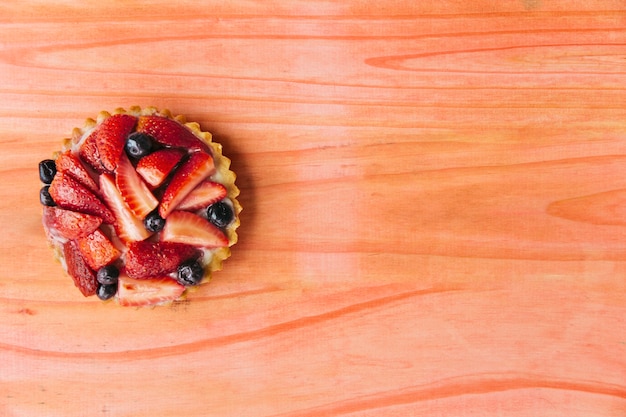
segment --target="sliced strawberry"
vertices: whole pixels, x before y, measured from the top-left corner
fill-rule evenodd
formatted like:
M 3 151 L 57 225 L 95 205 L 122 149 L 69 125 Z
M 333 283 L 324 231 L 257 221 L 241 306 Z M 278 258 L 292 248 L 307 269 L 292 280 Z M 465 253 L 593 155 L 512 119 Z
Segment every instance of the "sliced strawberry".
M 166 218 L 186 196 L 204 180 L 215 172 L 215 168 L 213 158 L 205 152 L 193 152 L 190 156 L 175 172 L 170 182 L 167 186 L 162 197 L 159 209 L 159 213 L 161 217 Z
M 105 172 L 106 170 L 101 161 L 99 153 L 96 142 L 97 135 L 95 130 L 84 140 L 79 150 L 79 155 L 80 159 L 90 166 L 93 170 L 99 173 Z
M 113 213 L 116 221 L 114 225 L 119 238 L 126 242 L 143 240 L 149 237 L 150 233 L 145 228 L 141 219 L 135 216 L 133 212 L 129 209 L 115 184 L 114 180 L 110 174 L 102 174 L 100 177 L 100 186 L 104 199 Z
M 97 229 L 94 232 L 84 237 L 77 240 L 78 247 L 86 262 L 93 270 L 97 270 L 119 258 L 121 253 L 111 242 L 103 232 Z
M 49 192 L 55 202 L 59 207 L 70 210 L 101 217 L 105 223 L 113 223 L 115 219 L 112 213 L 98 197 L 70 175 L 64 172 L 57 172 L 49 188 Z
M 137 131 L 151 135 L 157 142 L 167 146 L 196 150 L 201 150 L 205 152 L 209 152 L 208 145 L 201 140 L 185 126 L 174 120 L 164 117 L 152 115 L 148 116 L 140 116 L 137 125 Z
M 55 162 L 57 172 L 66 172 L 95 194 L 99 193 L 98 185 L 85 168 L 79 158 L 70 151 L 69 149 L 58 157 Z
M 162 276 L 151 279 L 144 279 L 140 280 L 131 278 L 121 273 L 118 280 L 118 287 L 117 298 L 120 305 L 125 306 L 147 306 L 164 303 L 178 299 L 185 291 L 185 287 L 171 278 L 166 276 Z
M 139 279 L 148 278 L 168 274 L 175 271 L 183 261 L 201 256 L 199 250 L 193 246 L 187 244 L 161 241 L 157 242 L 140 241 L 131 243 L 126 254 L 126 272 L 129 277 Z
M 191 191 L 181 202 L 176 208 L 178 210 L 184 210 L 193 211 L 207 206 L 223 199 L 227 195 L 227 191 L 223 184 L 210 181 L 204 181 Z
M 229 240 L 225 234 L 207 220 L 191 212 L 175 210 L 171 213 L 167 219 L 162 235 L 163 241 L 183 243 L 191 245 L 212 248 L 228 246 Z
M 58 207 L 54 207 L 44 206 L 43 211 L 43 224 L 49 229 L 54 229 L 64 238 L 72 240 L 81 238 L 90 234 L 99 227 L 102 222 L 101 218 L 96 216 L 63 209 Z
M 128 134 L 132 132 L 137 121 L 137 117 L 126 114 L 116 114 L 109 117 L 103 121 L 92 135 L 96 134 L 96 144 L 102 164 L 107 171 L 112 172 L 116 169 L 119 159 L 124 151 L 124 147 Z
M 119 158 L 115 181 L 118 189 L 128 207 L 138 218 L 142 219 L 156 208 L 159 203 L 143 181 L 139 176 L 127 156 L 124 154 Z
M 90 268 L 81 254 L 77 244 L 75 241 L 67 241 L 63 247 L 63 253 L 67 267 L 68 274 L 72 277 L 76 286 L 85 297 L 93 295 L 96 293 L 98 283 L 94 271 L 90 269 Z
M 172 148 L 166 148 L 155 152 L 154 152 L 140 159 L 137 164 L 136 169 L 137 173 L 150 185 L 155 188 L 162 184 L 175 166 L 180 162 L 184 154 L 183 150 Z

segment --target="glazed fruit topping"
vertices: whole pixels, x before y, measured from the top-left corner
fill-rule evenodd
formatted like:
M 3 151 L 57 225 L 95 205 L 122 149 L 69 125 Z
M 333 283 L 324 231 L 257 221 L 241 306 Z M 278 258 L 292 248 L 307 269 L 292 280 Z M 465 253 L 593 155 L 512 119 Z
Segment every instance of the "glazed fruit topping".
M 101 217 L 105 223 L 113 223 L 115 219 L 112 213 L 106 205 L 92 192 L 71 176 L 63 172 L 58 172 L 51 184 L 49 190 L 49 194 L 57 205 L 62 208 Z
M 104 301 L 116 296 L 120 305 L 147 305 L 178 299 L 187 287 L 200 284 L 205 276 L 203 264 L 204 251 L 229 246 L 229 238 L 223 229 L 234 220 L 233 207 L 226 201 L 228 192 L 225 186 L 212 178 L 216 170 L 210 148 L 186 126 L 166 117 L 117 114 L 106 118 L 73 148 L 62 153 L 55 159 L 42 160 L 39 165 L 40 179 L 44 185 L 40 192 L 40 199 L 43 206 L 43 223 L 52 236 L 60 239 L 68 273 L 84 296 L 96 295 Z
M 96 277 L 98 284 L 96 295 L 102 300 L 107 300 L 115 296 L 117 292 L 118 286 L 118 279 L 120 274 L 119 270 L 116 266 L 112 265 L 107 265 L 100 268 L 97 272 Z
M 181 202 L 177 207 L 177 210 L 183 210 L 194 211 L 207 206 L 221 200 L 227 196 L 227 189 L 222 184 L 210 181 L 204 181 L 189 193 Z
M 102 174 L 100 177 L 100 187 L 105 201 L 111 209 L 116 220 L 114 224 L 118 237 L 125 242 L 136 241 L 140 241 L 148 238 L 151 234 L 143 225 L 142 220 L 136 216 L 126 204 L 124 199 L 117 187 L 113 178 L 110 174 Z
M 97 280 L 99 284 L 106 285 L 110 285 L 117 284 L 120 273 L 119 269 L 113 265 L 107 265 L 100 268 L 97 272 Z
M 137 120 L 134 116 L 123 114 L 116 114 L 104 120 L 97 130 L 92 134 L 96 134 L 96 145 L 102 164 L 107 171 L 113 172 L 117 166 L 118 161 L 124 149 L 127 137 L 132 131 L 136 124 Z
M 139 176 L 128 158 L 124 155 L 118 160 L 118 167 L 115 179 L 117 188 L 122 196 L 125 203 L 132 212 L 136 216 L 140 219 L 144 218 L 158 206 L 159 202 L 154 196 L 143 181 Z
M 158 210 L 154 210 L 154 211 L 148 214 L 144 220 L 144 225 L 147 230 L 151 232 L 159 232 L 164 228 L 165 224 L 165 220 L 159 215 Z
M 96 295 L 102 300 L 104 301 L 113 298 L 117 292 L 118 287 L 117 284 L 108 285 L 100 284 L 97 289 Z
M 96 294 L 97 284 L 96 276 L 87 264 L 79 250 L 78 245 L 75 241 L 69 240 L 63 246 L 63 253 L 67 267 L 68 274 L 73 278 L 75 286 L 79 289 L 84 296 L 90 296 Z
M 121 253 L 111 242 L 105 234 L 97 228 L 95 231 L 88 235 L 77 240 L 78 246 L 80 251 L 88 265 L 94 270 L 98 270 L 102 267 L 109 264 L 120 257 Z
M 220 201 L 216 203 L 209 206 L 207 210 L 207 217 L 210 222 L 216 226 L 220 228 L 225 228 L 233 221 L 234 217 L 234 213 L 232 207 L 224 201 Z
M 177 270 L 177 280 L 181 285 L 190 286 L 198 285 L 202 280 L 204 273 L 203 269 L 201 265 L 198 261 L 194 259 L 190 259 L 180 264 Z
M 128 136 L 125 145 L 125 149 L 128 156 L 134 159 L 138 159 L 151 153 L 152 149 L 154 145 L 154 139 L 150 135 L 143 133 L 138 132 L 134 132 Z
M 44 207 L 43 212 L 43 223 L 50 229 L 56 230 L 62 237 L 71 240 L 79 239 L 88 235 L 95 231 L 103 223 L 100 217 L 68 210 L 62 209 L 58 207 Z
M 154 152 L 140 159 L 137 164 L 136 168 L 137 172 L 151 187 L 155 188 L 159 186 L 165 181 L 168 176 L 181 160 L 185 154 L 182 150 L 174 148 L 166 148 Z
M 178 283 L 173 279 L 168 276 L 161 276 L 150 279 L 134 279 L 124 275 L 120 275 L 118 283 L 118 287 L 117 296 L 119 304 L 123 306 L 140 306 L 153 305 L 178 299 L 185 290 L 185 286 Z
M 44 185 L 40 190 L 40 201 L 42 205 L 52 207 L 57 205 L 50 194 L 50 190 L 49 192 L 50 186 L 48 185 Z
M 137 279 L 142 279 L 169 274 L 177 270 L 178 266 L 184 261 L 192 258 L 197 259 L 201 254 L 197 248 L 189 244 L 159 241 L 159 242 L 140 241 L 131 243 L 128 248 L 126 256 L 126 272 L 129 277 Z
M 56 173 L 56 166 L 55 161 L 50 159 L 46 159 L 39 163 L 39 176 L 42 183 L 46 184 L 50 184 Z
M 96 195 L 99 193 L 99 188 L 96 182 L 87 171 L 77 156 L 73 154 L 69 149 L 58 157 L 55 163 L 56 167 L 56 171 L 66 173 L 79 182 Z
M 159 116 L 153 115 L 149 116 L 140 116 L 137 125 L 137 132 L 146 133 L 156 140 L 160 144 L 170 147 L 175 147 L 194 150 L 200 150 L 208 153 L 209 149 L 207 145 L 196 137 L 188 128 L 174 120 Z
M 176 171 L 164 191 L 159 208 L 159 213 L 163 218 L 167 218 L 170 212 L 199 184 L 215 172 L 215 167 L 211 156 L 203 152 L 194 152 L 189 157 Z
M 228 238 L 221 230 L 217 228 L 204 218 L 191 212 L 183 211 L 174 211 L 168 218 L 162 233 L 162 240 L 169 242 L 176 242 L 196 246 L 210 248 L 223 247 L 228 245 Z
M 106 171 L 104 166 L 100 159 L 99 153 L 96 142 L 96 134 L 92 134 L 86 138 L 80 148 L 78 153 L 81 160 L 85 161 L 86 164 L 97 173 L 102 173 Z

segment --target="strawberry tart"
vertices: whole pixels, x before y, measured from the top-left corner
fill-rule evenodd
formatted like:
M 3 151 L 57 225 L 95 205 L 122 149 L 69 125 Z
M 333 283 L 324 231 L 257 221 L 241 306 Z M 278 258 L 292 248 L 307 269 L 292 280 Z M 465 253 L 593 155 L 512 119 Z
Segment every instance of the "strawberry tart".
M 39 163 L 39 175 L 43 185 L 40 191 L 40 200 L 43 207 L 43 225 L 48 241 L 61 265 L 85 297 L 95 295 L 102 300 L 115 300 L 122 306 L 142 306 L 168 303 L 185 297 L 189 290 L 209 280 L 212 272 L 221 269 L 222 261 L 230 256 L 230 247 L 236 243 L 241 207 L 236 198 L 239 193 L 229 159 L 223 156 L 221 145 L 211 141 L 211 133 L 201 131 L 197 123 L 186 123 L 182 116 L 173 117 L 168 110 L 132 107 L 128 110 L 118 109 L 112 113 L 100 112 L 96 120 L 88 119 L 84 127 L 74 129 L 72 137 L 65 140 L 61 151 Z

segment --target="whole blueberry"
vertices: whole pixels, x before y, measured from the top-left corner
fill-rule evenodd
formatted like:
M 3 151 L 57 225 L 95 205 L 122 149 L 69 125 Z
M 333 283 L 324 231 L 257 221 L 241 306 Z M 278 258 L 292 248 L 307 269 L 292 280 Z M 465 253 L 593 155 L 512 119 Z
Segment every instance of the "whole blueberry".
M 207 217 L 209 221 L 219 228 L 223 228 L 227 226 L 233 221 L 234 215 L 232 207 L 228 203 L 221 201 L 210 205 L 207 209 Z
M 157 209 L 156 209 L 150 213 L 145 217 L 144 222 L 145 229 L 151 232 L 157 232 L 163 229 L 165 225 L 165 219 L 161 217 Z
M 49 185 L 46 185 L 40 189 L 40 200 L 41 204 L 47 206 L 52 206 L 50 207 L 56 206 L 56 204 L 49 192 Z
M 119 275 L 119 270 L 116 266 L 112 265 L 107 265 L 100 268 L 97 272 L 97 280 L 100 284 L 104 285 L 108 285 L 117 284 Z
M 181 285 L 190 286 L 197 285 L 201 282 L 204 275 L 204 272 L 202 267 L 198 261 L 194 259 L 191 259 L 184 262 L 178 267 L 177 274 L 177 280 Z
M 138 159 L 150 153 L 154 145 L 154 139 L 149 135 L 144 133 L 138 132 L 134 132 L 128 136 L 125 146 L 125 149 L 127 153 L 131 158 Z
M 100 284 L 97 289 L 97 295 L 102 301 L 107 300 L 113 297 L 117 292 L 117 286 L 118 288 L 117 282 L 116 284 L 112 284 L 108 285 Z
M 39 164 L 39 176 L 42 183 L 47 184 L 51 183 L 56 173 L 56 165 L 54 160 L 50 159 L 45 159 L 47 160 L 42 160 Z

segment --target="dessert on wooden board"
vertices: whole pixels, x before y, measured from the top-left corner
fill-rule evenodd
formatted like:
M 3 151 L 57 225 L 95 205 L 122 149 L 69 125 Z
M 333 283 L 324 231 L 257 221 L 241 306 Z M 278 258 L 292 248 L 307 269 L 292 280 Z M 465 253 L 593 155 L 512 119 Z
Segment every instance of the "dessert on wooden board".
M 71 137 L 63 142 L 61 150 L 38 164 L 41 183 L 40 200 L 43 207 L 43 225 L 48 241 L 61 265 L 84 296 L 96 296 L 103 300 L 115 299 L 122 306 L 141 306 L 167 303 L 185 297 L 189 290 L 209 280 L 212 272 L 221 269 L 223 260 L 230 256 L 230 247 L 236 243 L 241 207 L 236 198 L 239 193 L 229 159 L 223 156 L 221 145 L 212 141 L 211 134 L 202 131 L 197 123 L 186 123 L 183 116 L 174 116 L 167 110 L 133 107 L 128 110 L 118 109 L 111 113 L 101 111 L 95 120 L 88 119 L 83 128 L 75 128 Z

